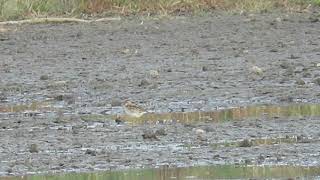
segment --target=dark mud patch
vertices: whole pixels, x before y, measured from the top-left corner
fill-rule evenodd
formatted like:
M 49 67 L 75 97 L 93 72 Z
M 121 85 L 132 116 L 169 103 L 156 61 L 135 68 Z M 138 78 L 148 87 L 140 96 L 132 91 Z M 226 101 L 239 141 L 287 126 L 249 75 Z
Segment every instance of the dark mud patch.
M 289 14 L 276 13 L 245 16 L 218 14 L 199 17 L 179 17 L 164 19 L 137 18 L 108 23 L 23 25 L 18 27 L 16 31 L 1 33 L 0 58 L 0 138 L 0 175 L 16 175 L 51 172 L 92 171 L 167 166 L 172 167 L 183 166 L 233 164 L 272 165 L 296 165 L 319 166 L 319 129 L 320 121 L 318 117 L 298 116 L 254 116 L 237 121 L 227 121 L 220 123 L 210 121 L 210 113 L 201 121 L 194 121 L 193 112 L 212 112 L 226 108 L 260 104 L 284 104 L 302 102 L 319 102 L 319 45 L 320 24 L 309 20 L 310 14 Z M 119 106 L 126 99 L 132 99 L 150 112 L 143 118 L 150 117 L 154 114 L 176 113 L 178 117 L 187 118 L 193 123 L 185 123 L 173 120 L 161 123 L 140 123 L 114 122 L 114 115 L 123 113 L 123 109 Z M 267 138 L 282 138 L 284 137 L 300 137 L 311 141 L 302 142 L 233 146 L 214 149 L 211 144 L 234 142 Z M 237 116 L 237 110 L 233 113 L 220 113 L 226 120 Z M 49 102 L 49 109 L 45 104 L 31 106 L 32 102 Z M 143 138 L 148 133 L 157 138 Z M 100 118 L 91 118 L 92 114 Z M 246 112 L 239 109 L 240 114 Z M 28 111 L 33 113 L 24 115 Z

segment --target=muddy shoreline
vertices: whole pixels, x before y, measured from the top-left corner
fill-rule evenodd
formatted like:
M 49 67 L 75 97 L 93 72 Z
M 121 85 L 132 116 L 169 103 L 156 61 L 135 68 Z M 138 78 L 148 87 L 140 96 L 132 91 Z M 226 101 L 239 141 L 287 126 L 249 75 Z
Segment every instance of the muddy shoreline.
M 150 123 L 133 125 L 126 122 L 118 124 L 108 116 L 124 112 L 120 105 L 126 98 L 137 102 L 151 113 L 213 111 L 232 107 L 261 104 L 319 103 L 320 91 L 320 48 L 320 24 L 315 14 L 293 14 L 274 12 L 276 13 L 244 15 L 215 14 L 193 17 L 176 17 L 159 19 L 151 18 L 124 19 L 120 21 L 85 24 L 53 24 L 25 25 L 14 27 L 15 31 L 0 33 L 0 126 L 1 145 L 0 150 L 0 175 L 16 175 L 52 172 L 114 170 L 145 167 L 149 168 L 163 165 L 176 166 L 185 166 L 227 164 L 255 164 L 319 166 L 319 133 L 320 119 L 316 117 L 265 118 L 261 117 L 255 119 L 221 123 L 199 122 L 189 124 L 173 121 L 155 124 Z M 293 138 L 305 140 L 291 143 L 238 147 L 233 146 L 218 148 L 211 146 L 219 142 L 236 142 L 251 139 L 267 138 Z M 142 135 L 151 130 L 164 133 L 156 135 L 158 139 L 143 139 Z M 85 120 L 80 117 L 90 114 L 106 115 L 106 119 L 95 119 Z M 29 105 L 36 102 L 40 104 L 26 108 L 7 108 L 19 105 Z M 262 73 L 255 71 L 254 66 L 261 68 Z M 36 150 L 30 149 L 32 143 L 36 145 Z

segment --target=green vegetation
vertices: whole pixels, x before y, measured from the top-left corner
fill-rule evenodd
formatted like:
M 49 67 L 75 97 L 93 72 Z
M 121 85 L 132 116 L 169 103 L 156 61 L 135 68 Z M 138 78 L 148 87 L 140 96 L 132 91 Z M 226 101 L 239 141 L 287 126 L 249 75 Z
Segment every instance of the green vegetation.
M 215 9 L 230 10 L 235 10 L 258 11 L 269 10 L 273 8 L 281 8 L 289 10 L 300 10 L 304 8 L 309 4 L 315 4 L 320 5 L 320 0 L 0 0 L 0 21 L 6 20 L 21 19 L 33 17 L 58 16 L 79 16 L 84 14 L 93 15 L 102 15 L 117 14 L 121 15 L 142 14 L 144 15 L 153 14 L 167 15 L 183 13 L 191 13 L 199 11 L 207 11 Z

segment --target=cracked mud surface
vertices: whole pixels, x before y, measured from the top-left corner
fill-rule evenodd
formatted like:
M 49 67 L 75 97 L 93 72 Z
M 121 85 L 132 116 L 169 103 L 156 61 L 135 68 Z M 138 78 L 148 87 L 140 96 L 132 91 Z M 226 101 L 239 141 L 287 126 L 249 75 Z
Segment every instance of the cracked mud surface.
M 127 98 L 138 103 L 150 112 L 210 111 L 223 108 L 256 104 L 284 104 L 300 102 L 319 103 L 320 78 L 319 63 L 320 24 L 312 19 L 310 14 L 292 14 L 274 13 L 245 16 L 220 14 L 197 17 L 179 17 L 164 19 L 125 19 L 108 23 L 25 25 L 12 28 L 16 31 L 0 33 L 0 98 L 1 102 L 0 131 L 0 175 L 45 172 L 84 171 L 152 167 L 163 165 L 182 166 L 221 164 L 286 164 L 319 166 L 319 133 L 320 119 L 316 117 L 295 117 L 266 120 L 262 117 L 252 120 L 219 123 L 199 122 L 190 125 L 173 121 L 161 124 L 147 124 L 133 125 L 126 123 L 119 125 L 112 119 L 84 121 L 80 116 L 84 114 L 111 114 L 122 113 L 121 103 Z M 236 142 L 248 139 L 267 138 L 296 138 L 296 142 L 264 145 L 241 145 L 242 147 L 216 147 L 211 144 L 226 142 Z M 30 104 L 34 102 L 49 102 L 51 113 L 39 107 L 39 114 L 25 114 L 21 111 L 8 113 L 8 107 L 21 104 Z M 157 135 L 157 139 L 143 139 L 142 135 L 150 130 L 164 132 Z M 261 68 L 262 73 L 255 71 L 254 66 Z M 35 143 L 35 149 L 29 147 Z

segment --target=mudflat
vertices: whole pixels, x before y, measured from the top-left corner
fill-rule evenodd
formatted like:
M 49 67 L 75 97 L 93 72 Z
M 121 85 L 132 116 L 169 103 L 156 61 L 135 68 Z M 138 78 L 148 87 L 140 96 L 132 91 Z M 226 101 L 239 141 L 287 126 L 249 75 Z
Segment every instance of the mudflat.
M 125 18 L 119 21 L 88 23 L 45 24 L 10 26 L 11 31 L 0 32 L 0 95 L 1 99 L 0 116 L 0 175 L 18 175 L 36 173 L 75 171 L 89 171 L 152 167 L 157 167 L 162 165 L 181 166 L 224 164 L 281 164 L 319 166 L 319 135 L 320 119 L 316 117 L 281 117 L 267 118 L 263 116 L 255 118 L 244 118 L 239 121 L 216 122 L 204 121 L 189 123 L 174 120 L 142 123 L 114 122 L 113 115 L 124 113 L 120 103 L 128 99 L 137 103 L 150 113 L 191 112 L 217 111 L 232 107 L 267 104 L 319 103 L 320 91 L 320 25 L 318 17 L 312 14 L 275 12 L 262 14 L 234 15 L 219 13 L 188 17 L 171 17 L 163 18 L 133 17 Z M 255 143 L 254 139 L 287 139 L 286 143 Z

